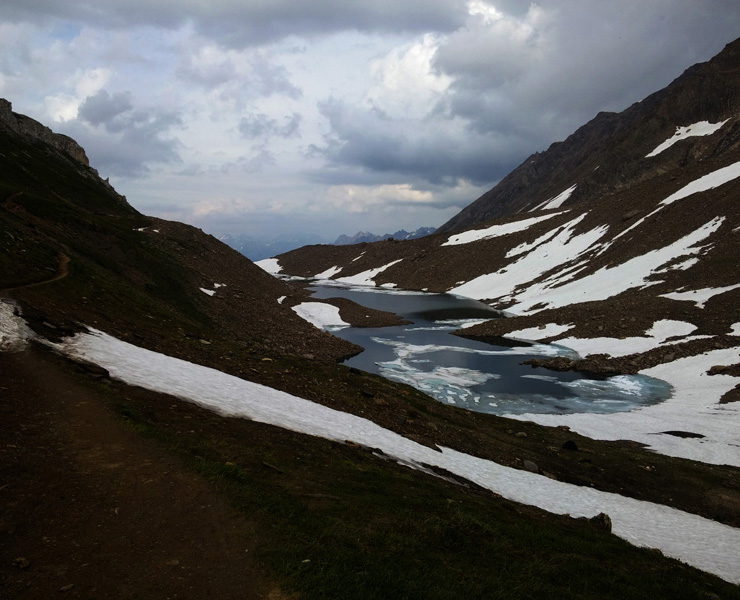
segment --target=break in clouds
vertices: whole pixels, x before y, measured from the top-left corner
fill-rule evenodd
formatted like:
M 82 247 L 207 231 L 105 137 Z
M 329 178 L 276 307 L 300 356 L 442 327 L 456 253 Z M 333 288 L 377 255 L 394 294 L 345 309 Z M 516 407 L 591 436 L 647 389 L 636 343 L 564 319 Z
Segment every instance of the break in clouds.
M 79 140 L 102 176 L 109 177 L 139 210 L 202 225 L 220 223 L 246 231 L 260 223 L 301 220 L 329 238 L 359 229 L 383 230 L 440 224 L 497 182 L 532 153 L 563 139 L 602 110 L 621 110 L 668 84 L 691 64 L 709 59 L 740 32 L 740 7 L 732 0 L 662 0 L 595 3 L 584 0 L 543 0 L 529 3 L 506 0 L 411 0 L 404 2 L 329 0 L 286 2 L 115 0 L 101 4 L 92 0 L 7 0 L 0 5 L 0 95 L 12 101 L 15 109 Z

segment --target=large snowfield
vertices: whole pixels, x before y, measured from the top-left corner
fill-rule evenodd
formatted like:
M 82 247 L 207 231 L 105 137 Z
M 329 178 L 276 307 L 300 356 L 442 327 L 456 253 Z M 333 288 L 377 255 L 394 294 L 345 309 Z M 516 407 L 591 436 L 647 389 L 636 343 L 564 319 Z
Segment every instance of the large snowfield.
M 740 583 L 740 530 L 691 514 L 668 507 L 560 482 L 535 474 L 511 468 L 445 448 L 435 451 L 359 417 L 338 411 L 277 390 L 237 378 L 219 371 L 140 348 L 93 329 L 90 333 L 79 334 L 54 347 L 67 356 L 87 360 L 106 368 L 114 379 L 193 402 L 224 415 L 246 418 L 303 433 L 341 442 L 349 440 L 368 447 L 377 448 L 409 467 L 424 469 L 423 465 L 438 466 L 514 501 L 537 506 L 553 513 L 589 517 L 604 511 L 611 517 L 615 534 L 636 545 L 661 549 L 663 553 L 735 583 Z M 18 349 L 29 334 L 21 318 L 13 314 L 13 306 L 0 303 L 0 337 L 7 348 Z

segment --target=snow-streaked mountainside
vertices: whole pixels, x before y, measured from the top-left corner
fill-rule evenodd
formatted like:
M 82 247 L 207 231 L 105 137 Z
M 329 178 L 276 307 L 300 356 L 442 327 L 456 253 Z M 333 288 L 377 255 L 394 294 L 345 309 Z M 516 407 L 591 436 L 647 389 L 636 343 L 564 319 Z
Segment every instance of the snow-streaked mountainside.
M 694 400 L 685 399 L 685 409 L 711 389 L 723 388 L 710 405 L 695 405 L 670 420 L 670 427 L 711 437 L 709 422 L 724 420 L 728 430 L 719 436 L 726 450 L 740 457 L 740 446 L 732 441 L 740 423 L 736 401 L 740 396 L 740 272 L 737 268 L 740 244 L 740 42 L 734 42 L 710 62 L 692 68 L 668 87 L 619 114 L 601 115 L 547 152 L 530 157 L 508 177 L 430 237 L 420 240 L 336 248 L 308 247 L 282 255 L 263 265 L 273 272 L 366 285 L 445 292 L 482 300 L 509 316 L 467 328 L 459 334 L 483 340 L 501 337 L 554 342 L 576 350 L 582 359 L 560 358 L 539 363 L 551 368 L 588 370 L 604 373 L 667 372 L 673 363 L 692 373 Z M 592 437 L 606 433 L 578 418 L 527 416 L 550 425 L 566 424 Z M 651 426 L 616 426 L 610 435 L 622 435 L 650 445 L 660 418 Z M 709 438 L 700 443 L 706 451 L 692 456 L 720 464 L 726 457 L 711 458 Z M 691 416 L 712 415 L 704 422 Z M 490 215 L 503 215 L 496 220 L 484 221 Z

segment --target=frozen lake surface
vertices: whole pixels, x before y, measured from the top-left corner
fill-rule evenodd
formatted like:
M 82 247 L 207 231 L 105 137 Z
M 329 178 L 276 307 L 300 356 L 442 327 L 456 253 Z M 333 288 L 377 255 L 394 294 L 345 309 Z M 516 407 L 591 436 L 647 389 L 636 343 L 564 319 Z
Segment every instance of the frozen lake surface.
M 572 350 L 552 344 L 525 343 L 501 338 L 498 346 L 449 335 L 452 331 L 484 319 L 500 318 L 500 314 L 485 304 L 471 299 L 445 294 L 419 293 L 372 288 L 313 285 L 314 298 L 322 299 L 343 297 L 367 307 L 395 313 L 412 322 L 408 325 L 380 328 L 331 328 L 333 334 L 362 346 L 366 350 L 344 364 L 414 386 L 440 401 L 471 410 L 496 414 L 544 413 L 548 414 L 607 413 L 626 411 L 664 401 L 672 394 L 672 387 L 663 381 L 641 375 L 605 377 L 594 377 L 572 372 L 555 372 L 520 364 L 526 359 L 553 356 L 578 356 Z

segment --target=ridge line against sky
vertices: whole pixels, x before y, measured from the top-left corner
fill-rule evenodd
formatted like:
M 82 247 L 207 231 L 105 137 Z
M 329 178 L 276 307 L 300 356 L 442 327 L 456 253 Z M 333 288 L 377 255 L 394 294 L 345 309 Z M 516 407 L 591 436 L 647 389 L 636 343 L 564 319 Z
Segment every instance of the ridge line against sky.
M 563 139 L 602 110 L 618 111 L 666 86 L 690 65 L 710 59 L 740 32 L 740 5 L 730 0 L 626 0 L 616 3 L 563 0 L 527 2 L 472 0 L 419 0 L 365 2 L 357 0 L 251 1 L 77 0 L 4 0 L 0 7 L 0 94 L 12 102 L 15 111 L 31 116 L 57 131 L 72 136 L 86 149 L 92 164 L 143 213 L 194 224 L 215 235 L 244 234 L 260 237 L 308 233 L 328 241 L 360 229 L 378 232 L 440 225 L 487 190 L 532 153 Z

